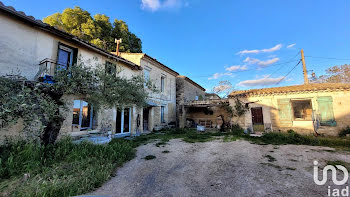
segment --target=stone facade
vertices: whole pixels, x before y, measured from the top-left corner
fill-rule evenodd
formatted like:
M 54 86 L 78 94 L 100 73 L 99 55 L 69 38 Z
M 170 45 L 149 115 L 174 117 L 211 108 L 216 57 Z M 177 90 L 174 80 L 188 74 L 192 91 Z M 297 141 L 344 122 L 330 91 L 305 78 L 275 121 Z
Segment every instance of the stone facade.
M 176 78 L 179 74 L 175 71 L 166 66 L 155 59 L 146 54 L 142 53 L 120 53 L 120 56 L 133 62 L 141 67 L 143 71 L 143 75 L 155 85 L 158 92 L 150 92 L 149 99 L 150 106 L 142 110 L 148 110 L 148 117 L 142 117 L 146 121 L 147 119 L 147 128 L 143 128 L 143 122 L 141 127 L 145 130 L 151 131 L 155 129 L 159 129 L 168 126 L 169 123 L 175 125 L 176 119 Z M 164 113 L 162 122 L 162 107 Z
M 23 76 L 30 80 L 36 80 L 40 69 L 47 68 L 44 74 L 53 75 L 55 70 L 58 59 L 58 51 L 61 46 L 67 47 L 73 51 L 72 53 L 76 60 L 76 64 L 84 63 L 85 65 L 93 67 L 103 66 L 108 62 L 113 63 L 120 71 L 118 75 L 130 78 L 134 75 L 141 75 L 142 73 L 138 65 L 84 42 L 71 35 L 49 27 L 45 24 L 23 16 L 24 18 L 12 15 L 1 10 L 0 15 L 0 24 L 1 28 L 0 33 L 0 76 L 11 74 L 15 74 Z M 106 129 L 115 133 L 117 132 L 116 123 L 116 109 L 103 109 L 98 112 L 90 109 L 92 115 L 90 128 L 80 132 L 80 126 L 72 125 L 73 117 L 73 111 L 74 101 L 80 100 L 84 100 L 84 96 L 76 95 L 65 95 L 64 98 L 66 102 L 67 110 L 63 112 L 65 119 L 60 132 L 61 135 L 77 135 L 86 134 L 88 130 L 99 129 Z M 0 138 L 2 139 L 6 136 L 19 136 L 22 129 L 21 120 L 19 123 L 9 128 L 0 131 Z M 134 106 L 130 106 L 130 132 L 135 133 L 138 128 L 136 128 L 136 119 L 138 115 L 142 115 L 142 110 L 138 109 Z M 43 64 L 39 63 L 46 62 Z
M 178 126 L 183 129 L 186 125 L 186 110 L 185 105 L 190 102 L 193 101 L 200 100 L 204 100 L 205 98 L 205 89 L 190 79 L 184 76 L 178 76 L 176 79 L 176 102 L 177 106 L 176 110 L 177 116 L 177 120 Z
M 261 108 L 262 112 L 264 127 L 265 130 L 284 131 L 291 129 L 299 133 L 310 135 L 317 133 L 330 136 L 336 136 L 342 128 L 350 125 L 350 100 L 345 98 L 350 97 L 350 85 L 344 85 L 344 88 L 339 89 L 338 90 L 334 84 L 329 84 L 327 90 L 319 89 L 318 91 L 318 86 L 309 91 L 304 90 L 287 92 L 279 92 L 243 94 L 230 96 L 230 105 L 234 106 L 237 98 L 245 104 L 249 106 L 249 111 L 244 116 L 240 118 L 239 123 L 243 128 L 253 130 L 252 108 Z M 296 118 L 298 115 L 292 108 L 299 104 L 291 104 L 295 102 L 306 101 L 311 104 L 309 112 L 311 119 L 303 120 Z M 329 114 L 332 116 L 334 121 L 328 125 L 322 124 L 322 116 Z M 320 99 L 327 98 L 326 109 Z M 312 87 L 316 85 L 308 85 Z M 285 101 L 285 103 L 281 103 L 281 101 Z

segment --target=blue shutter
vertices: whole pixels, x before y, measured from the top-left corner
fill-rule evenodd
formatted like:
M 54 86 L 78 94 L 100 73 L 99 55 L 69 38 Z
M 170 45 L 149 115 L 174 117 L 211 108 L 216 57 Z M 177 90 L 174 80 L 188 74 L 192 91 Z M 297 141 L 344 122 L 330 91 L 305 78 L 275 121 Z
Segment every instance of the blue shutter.
M 290 99 L 278 99 L 278 106 L 279 116 L 280 126 L 283 127 L 291 127 L 292 125 L 292 113 Z
M 318 105 L 318 109 L 320 116 L 320 122 L 321 126 L 336 126 L 336 122 L 334 118 L 333 107 L 333 101 L 331 96 L 328 96 L 324 97 L 318 97 L 317 99 Z

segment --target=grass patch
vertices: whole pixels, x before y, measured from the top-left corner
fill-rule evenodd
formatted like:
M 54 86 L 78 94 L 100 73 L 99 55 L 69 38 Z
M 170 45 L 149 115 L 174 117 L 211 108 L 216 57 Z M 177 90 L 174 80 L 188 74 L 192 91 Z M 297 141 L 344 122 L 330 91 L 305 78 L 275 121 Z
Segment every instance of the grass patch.
M 328 137 L 322 137 L 306 136 L 293 132 L 284 133 L 270 132 L 272 133 L 267 133 L 260 137 L 243 136 L 245 139 L 257 144 L 263 145 L 264 144 L 282 145 L 289 144 L 301 145 L 320 146 L 331 147 L 343 150 L 347 150 L 350 151 L 350 139 L 346 138 Z
M 271 163 L 261 163 L 259 164 L 265 165 L 276 168 L 277 169 L 280 171 L 282 170 L 282 167 Z
M 162 153 L 170 153 L 170 151 L 169 150 L 166 150 L 162 151 Z
M 160 141 L 162 142 L 159 142 L 155 144 L 157 147 L 164 146 L 167 144 L 165 141 Z
M 151 160 L 156 158 L 156 156 L 152 155 L 148 155 L 143 158 L 146 160 Z
M 268 160 L 269 162 L 273 162 L 277 160 L 273 157 L 274 156 L 268 155 L 263 156 L 269 159 Z
M 327 161 L 327 165 L 331 165 L 335 166 L 338 165 L 344 166 L 349 172 L 350 170 L 350 163 L 344 162 L 345 161 L 336 160 L 334 161 Z
M 131 141 L 118 139 L 113 139 L 108 145 L 95 145 L 88 143 L 74 144 L 70 139 L 64 139 L 55 144 L 44 147 L 34 143 L 29 143 L 21 141 L 12 143 L 5 146 L 1 146 L 0 151 L 0 196 L 4 195 L 13 196 L 72 196 L 82 194 L 101 186 L 107 180 L 108 180 L 118 167 L 135 156 L 135 150 Z M 25 173 L 31 176 L 25 181 L 22 180 Z

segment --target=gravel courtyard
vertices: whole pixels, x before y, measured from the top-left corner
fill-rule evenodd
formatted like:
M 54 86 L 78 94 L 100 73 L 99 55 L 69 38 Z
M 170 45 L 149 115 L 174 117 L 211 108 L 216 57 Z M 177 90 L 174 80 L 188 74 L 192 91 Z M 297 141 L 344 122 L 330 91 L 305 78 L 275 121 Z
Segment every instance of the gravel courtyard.
M 154 142 L 141 146 L 137 150 L 137 157 L 132 160 L 119 169 L 114 177 L 90 195 L 117 196 L 327 196 L 327 185 L 334 186 L 330 179 L 324 186 L 317 186 L 313 180 L 313 160 L 319 161 L 319 166 L 324 167 L 327 161 L 341 160 L 350 163 L 350 154 L 345 152 L 335 152 L 333 148 L 296 145 L 258 145 L 242 140 L 226 142 L 220 139 L 204 143 L 186 143 L 179 139 L 169 141 L 165 147 L 157 147 Z M 143 158 L 148 155 L 155 155 L 156 159 L 148 160 Z M 170 153 L 162 153 L 166 149 Z M 343 177 L 339 176 L 338 180 Z

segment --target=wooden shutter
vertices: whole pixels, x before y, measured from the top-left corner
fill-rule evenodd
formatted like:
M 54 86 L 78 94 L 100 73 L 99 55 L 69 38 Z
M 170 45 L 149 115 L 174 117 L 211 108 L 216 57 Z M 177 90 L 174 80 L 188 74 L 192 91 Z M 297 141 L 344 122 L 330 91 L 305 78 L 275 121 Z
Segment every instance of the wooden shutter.
M 331 96 L 328 96 L 324 97 L 318 97 L 317 99 L 318 105 L 318 109 L 320 116 L 320 122 L 321 126 L 336 126 L 336 122 L 334 118 L 333 107 L 333 101 Z
M 280 126 L 283 127 L 291 127 L 292 125 L 292 113 L 290 99 L 278 99 L 278 106 L 279 116 Z

